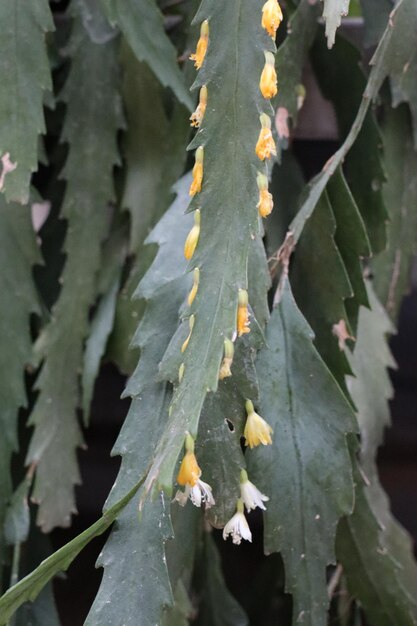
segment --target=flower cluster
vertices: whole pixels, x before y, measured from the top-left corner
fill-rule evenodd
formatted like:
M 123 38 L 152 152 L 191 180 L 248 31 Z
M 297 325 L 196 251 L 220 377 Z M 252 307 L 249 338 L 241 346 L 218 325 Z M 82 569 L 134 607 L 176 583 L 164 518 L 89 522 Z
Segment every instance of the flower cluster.
M 203 502 L 207 509 L 215 504 L 211 486 L 201 480 L 202 472 L 196 459 L 193 437 L 187 432 L 185 436 L 185 452 L 181 462 L 176 482 L 185 489 L 178 490 L 174 499 L 183 507 L 190 498 L 194 505 L 200 507 Z M 236 503 L 236 511 L 223 528 L 223 538 L 232 537 L 233 543 L 240 544 L 242 540 L 252 541 L 252 535 L 245 514 L 257 508 L 265 510 L 265 503 L 269 499 L 250 481 L 246 470 L 242 469 L 240 475 L 240 495 Z M 250 332 L 250 319 L 248 293 L 246 289 L 240 288 L 237 295 L 236 330 L 232 339 L 224 339 L 223 357 L 218 376 L 220 380 L 230 377 L 234 356 L 234 340 Z M 245 445 L 252 449 L 257 446 L 272 444 L 272 427 L 255 411 L 252 401 L 248 399 L 245 404 L 246 412 L 246 420 L 243 434 Z M 255 149 L 256 154 L 260 161 L 264 162 L 277 154 L 276 147 L 272 133 L 270 116 L 263 112 L 260 116 L 261 127 Z M 265 61 L 259 83 L 259 88 L 264 98 L 271 99 L 277 94 L 278 89 L 274 55 L 268 51 L 264 51 Z M 281 10 L 277 0 L 267 0 L 263 6 L 261 24 L 263 29 L 274 39 L 278 28 L 283 18 Z M 259 195 L 257 207 L 260 216 L 265 219 L 273 210 L 273 198 L 268 189 L 268 175 L 259 171 L 256 178 Z M 202 191 L 204 179 L 204 148 L 201 144 L 196 151 L 189 195 L 194 197 Z M 209 45 L 209 24 L 206 19 L 201 25 L 200 34 L 195 54 L 190 55 L 197 69 L 202 68 Z M 197 207 L 194 214 L 194 224 L 187 237 L 184 247 L 185 258 L 189 260 L 193 257 L 200 237 L 200 211 Z M 191 126 L 200 129 L 206 113 L 209 94 L 207 84 L 200 88 L 198 105 L 190 118 Z M 191 307 L 197 295 L 200 281 L 200 269 L 196 266 L 193 271 L 193 283 L 187 299 L 188 306 Z M 189 333 L 181 348 L 181 352 L 186 352 L 193 330 L 196 317 L 192 313 L 189 318 Z M 185 371 L 185 364 L 181 363 L 178 373 L 178 380 L 180 384 Z

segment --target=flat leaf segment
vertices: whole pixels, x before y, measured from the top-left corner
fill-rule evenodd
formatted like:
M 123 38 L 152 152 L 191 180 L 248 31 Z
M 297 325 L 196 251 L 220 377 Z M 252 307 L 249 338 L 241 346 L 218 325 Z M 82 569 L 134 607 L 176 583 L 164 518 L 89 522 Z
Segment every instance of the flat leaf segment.
M 45 42 L 45 33 L 54 29 L 52 18 L 47 0 L 3 0 L 0 4 L 0 22 L 2 26 L 2 32 L 0 40 L 0 118 L 2 122 L 0 126 L 0 192 L 5 193 L 7 201 L 28 202 L 31 173 L 37 169 L 38 153 L 38 136 L 45 131 L 43 111 L 44 90 L 51 90 L 51 77 Z
M 280 303 L 272 314 L 268 327 L 265 348 L 260 351 L 257 362 L 260 390 L 260 413 L 274 429 L 272 446 L 259 447 L 247 455 L 249 472 L 257 486 L 270 497 L 265 515 L 264 543 L 266 554 L 280 551 L 284 560 L 287 590 L 293 594 L 293 623 L 308 626 L 326 626 L 328 599 L 326 584 L 326 566 L 335 561 L 333 548 L 338 518 L 351 512 L 353 505 L 353 489 L 352 472 L 345 432 L 355 430 L 355 417 L 343 394 L 313 345 L 311 330 L 296 305 L 287 282 Z
M 87 332 L 89 308 L 96 295 L 95 277 L 100 263 L 100 247 L 109 219 L 107 204 L 113 197 L 112 168 L 117 159 L 116 133 L 121 121 L 121 108 L 118 90 L 118 72 L 116 39 L 100 46 L 92 42 L 80 22 L 76 19 L 71 44 L 73 53 L 71 69 L 63 97 L 67 105 L 67 113 L 62 138 L 70 143 L 69 154 L 64 171 L 67 185 L 62 214 L 68 222 L 65 250 L 67 257 L 62 279 L 63 286 L 58 300 L 52 312 L 52 319 L 40 336 L 36 346 L 39 358 L 45 360 L 37 384 L 40 392 L 30 420 L 35 429 L 28 454 L 28 461 L 38 464 L 33 498 L 39 502 L 38 522 L 46 532 L 57 525 L 67 525 L 75 508 L 73 487 L 79 480 L 75 448 L 83 442 L 77 418 L 79 372 L 82 362 L 83 341 Z
M 247 263 L 251 238 L 258 230 L 256 171 L 262 164 L 254 152 L 260 128 L 259 114 L 271 112 L 270 104 L 262 96 L 259 89 L 259 81 L 265 61 L 263 51 L 275 49 L 272 40 L 261 27 L 262 1 L 234 0 L 222 3 L 206 0 L 199 10 L 196 21 L 208 20 L 210 32 L 207 54 L 195 86 L 207 85 L 208 103 L 202 126 L 191 147 L 204 146 L 204 171 L 202 189 L 195 197 L 191 208 L 201 210 L 201 231 L 198 245 L 190 266 L 200 268 L 200 283 L 197 295 L 187 315 L 194 314 L 195 322 L 189 345 L 181 357 L 180 342 L 177 337 L 179 365 L 183 359 L 185 367 L 184 376 L 174 395 L 170 418 L 157 450 L 156 458 L 147 483 L 147 489 L 156 481 L 165 488 L 171 489 L 173 471 L 187 430 L 195 435 L 203 402 L 207 392 L 216 389 L 225 336 L 231 338 L 235 332 L 238 288 L 247 288 Z

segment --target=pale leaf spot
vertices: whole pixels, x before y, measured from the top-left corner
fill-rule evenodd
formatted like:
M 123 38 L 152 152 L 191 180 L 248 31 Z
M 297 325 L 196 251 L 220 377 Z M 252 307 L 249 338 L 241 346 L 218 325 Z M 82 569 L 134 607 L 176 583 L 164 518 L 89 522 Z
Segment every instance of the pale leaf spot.
M 46 220 L 48 216 L 51 206 L 51 204 L 48 200 L 43 202 L 36 202 L 31 205 L 31 213 L 32 225 L 35 232 L 39 232 L 39 231 Z
M 6 175 L 16 169 L 17 165 L 17 162 L 12 162 L 10 158 L 10 153 L 6 152 L 1 158 L 2 166 L 2 171 L 0 175 L 0 191 L 3 189 Z
M 338 339 L 338 344 L 340 351 L 344 351 L 346 343 L 346 340 L 351 339 L 349 340 L 355 341 L 355 338 L 348 333 L 345 321 L 343 318 L 338 323 L 333 325 L 332 330 L 333 335 Z
M 284 107 L 279 107 L 277 111 L 275 119 L 275 123 L 278 135 L 281 138 L 289 138 L 288 115 L 288 110 Z

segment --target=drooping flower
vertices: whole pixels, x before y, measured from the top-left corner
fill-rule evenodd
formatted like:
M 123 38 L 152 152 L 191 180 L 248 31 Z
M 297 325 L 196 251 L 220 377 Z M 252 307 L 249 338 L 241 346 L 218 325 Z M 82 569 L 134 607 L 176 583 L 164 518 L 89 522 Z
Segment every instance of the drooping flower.
M 209 25 L 207 20 L 204 20 L 201 25 L 200 31 L 200 35 L 199 39 L 197 43 L 196 52 L 190 55 L 190 59 L 194 61 L 195 69 L 200 69 L 203 63 L 207 50 L 209 38 Z
M 242 539 L 252 542 L 252 535 L 244 514 L 244 504 L 241 498 L 237 500 L 236 512 L 226 524 L 223 530 L 223 539 L 226 540 L 231 534 L 233 543 L 239 545 Z
M 247 512 L 249 512 L 257 507 L 263 510 L 267 510 L 263 502 L 270 500 L 267 496 L 261 493 L 253 483 L 248 479 L 248 475 L 246 470 L 242 469 L 240 476 L 240 484 L 241 498 L 245 505 Z
M 259 84 L 260 90 L 264 98 L 270 99 L 274 97 L 278 92 L 277 81 L 277 76 L 275 68 L 275 57 L 271 52 L 267 51 L 268 52 L 264 52 L 265 56 L 265 64 L 261 74 L 260 82 Z
M 177 478 L 178 484 L 182 486 L 189 485 L 194 488 L 201 474 L 201 470 L 198 465 L 194 451 L 194 440 L 190 434 L 186 432 L 185 441 L 185 447 L 186 451 L 181 463 Z
M 237 324 L 237 332 L 239 337 L 245 334 L 250 332 L 249 324 L 248 299 L 248 295 L 247 291 L 243 289 L 239 289 L 238 296 Z
M 199 268 L 195 268 L 193 274 L 193 284 L 188 296 L 187 300 L 189 307 L 192 304 L 196 296 L 198 290 L 200 274 Z
M 200 507 L 203 502 L 207 509 L 214 505 L 215 502 L 210 485 L 199 479 L 198 479 L 195 486 L 186 485 L 184 492 L 178 490 L 174 499 L 182 506 L 184 507 L 189 497 L 195 506 Z
M 207 102 L 207 88 L 205 85 L 201 87 L 199 97 L 199 103 L 196 109 L 190 117 L 191 125 L 192 126 L 197 128 L 200 127 L 202 121 L 206 110 Z
M 187 237 L 184 247 L 184 255 L 187 260 L 191 259 L 194 253 L 199 239 L 200 231 L 200 212 L 197 208 L 194 215 L 194 224 Z
M 282 10 L 277 0 L 267 0 L 263 6 L 262 11 L 262 26 L 268 33 L 275 40 L 276 32 L 283 18 Z
M 271 427 L 260 415 L 255 412 L 253 404 L 249 399 L 246 403 L 247 418 L 244 430 L 245 444 L 251 448 L 255 447 L 261 444 L 266 445 L 272 444 L 271 436 L 273 432 Z
M 272 135 L 271 126 L 271 121 L 268 115 L 264 114 L 260 115 L 261 128 L 258 140 L 255 148 L 258 158 L 263 161 L 264 160 L 271 157 L 271 155 L 276 155 L 276 147 L 275 142 Z
M 189 193 L 190 196 L 193 196 L 200 192 L 202 187 L 203 175 L 204 148 L 201 146 L 196 149 L 195 162 L 192 172 L 193 178 L 190 188 Z
M 188 346 L 192 333 L 194 325 L 195 320 L 195 316 L 194 314 L 190 316 L 189 321 L 189 333 L 187 337 L 183 343 L 181 348 L 181 352 L 184 353 Z
M 268 181 L 267 177 L 263 174 L 259 172 L 257 177 L 257 181 L 259 192 L 259 200 L 257 206 L 259 214 L 262 218 L 266 217 L 272 212 L 273 206 L 273 199 L 272 195 L 268 190 Z
M 230 369 L 233 361 L 234 353 L 234 347 L 233 342 L 229 339 L 225 339 L 224 344 L 224 357 L 220 368 L 219 375 L 219 379 L 221 380 L 232 375 L 231 369 Z
M 185 487 L 184 491 L 177 490 L 174 500 L 184 507 L 189 497 L 195 506 L 200 507 L 202 502 L 205 503 L 206 508 L 212 507 L 215 503 L 210 485 L 200 480 L 201 470 L 197 462 L 194 451 L 194 440 L 190 434 L 186 432 L 185 441 L 185 447 L 186 451 L 181 463 L 177 479 L 178 484 Z

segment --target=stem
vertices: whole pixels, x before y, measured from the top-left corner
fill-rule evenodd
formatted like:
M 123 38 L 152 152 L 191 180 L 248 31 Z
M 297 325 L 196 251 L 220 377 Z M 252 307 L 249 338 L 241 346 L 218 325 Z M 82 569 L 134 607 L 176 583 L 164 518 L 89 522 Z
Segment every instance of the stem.
M 16 543 L 13 547 L 13 552 L 11 573 L 10 580 L 10 587 L 17 583 L 19 578 L 19 569 L 21 549 L 21 543 Z M 15 616 L 13 615 L 8 623 L 8 626 L 13 626 L 15 622 Z
M 343 573 L 343 568 L 341 564 L 338 564 L 330 580 L 327 589 L 329 598 L 330 600 L 333 596 L 338 585 L 340 581 L 340 579 Z

